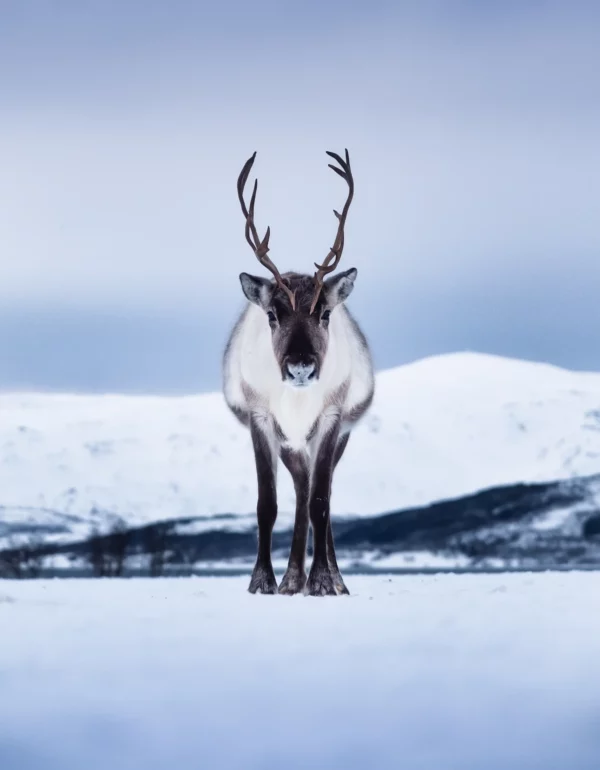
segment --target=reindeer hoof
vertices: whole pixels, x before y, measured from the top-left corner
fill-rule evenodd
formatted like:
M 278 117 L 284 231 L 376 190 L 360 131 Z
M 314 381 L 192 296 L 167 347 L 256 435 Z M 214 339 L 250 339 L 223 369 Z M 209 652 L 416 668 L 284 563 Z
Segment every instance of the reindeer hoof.
M 339 571 L 333 573 L 333 579 L 334 585 L 337 595 L 349 595 L 349 591 L 345 584 L 343 579 Z
M 310 572 L 304 593 L 311 596 L 335 596 L 336 592 L 332 574 L 328 568 L 316 568 L 312 567 Z
M 291 570 L 288 568 L 279 587 L 279 594 L 292 595 L 302 593 L 305 587 L 307 580 L 306 575 L 303 571 L 295 570 Z
M 258 565 L 254 568 L 248 590 L 252 594 L 260 593 L 265 594 L 277 594 L 277 584 L 273 570 L 271 566 L 267 567 Z

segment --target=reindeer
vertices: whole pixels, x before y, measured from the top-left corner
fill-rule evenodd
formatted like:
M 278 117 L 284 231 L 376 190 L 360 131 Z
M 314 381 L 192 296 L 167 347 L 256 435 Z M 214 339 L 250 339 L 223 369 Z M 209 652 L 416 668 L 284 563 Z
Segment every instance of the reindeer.
M 225 399 L 232 412 L 250 431 L 254 449 L 258 486 L 258 553 L 248 590 L 252 593 L 328 595 L 348 594 L 337 563 L 330 518 L 330 502 L 333 472 L 345 451 L 352 428 L 372 404 L 374 380 L 371 356 L 366 339 L 344 304 L 352 291 L 358 273 L 355 267 L 331 276 L 340 261 L 344 246 L 344 228 L 355 188 L 347 149 L 344 160 L 334 152 L 327 152 L 340 166 L 328 165 L 347 182 L 349 192 L 341 214 L 334 210 L 339 225 L 333 247 L 313 276 L 292 272 L 281 274 L 268 255 L 270 227 L 261 241 L 253 218 L 258 184 L 256 179 L 248 208 L 244 200 L 244 189 L 255 160 L 256 152 L 246 161 L 237 182 L 238 197 L 245 220 L 245 238 L 261 264 L 273 274 L 273 280 L 241 272 L 239 279 L 248 303 L 232 331 L 223 356 L 223 386 Z M 288 566 L 278 589 L 271 561 L 271 539 L 277 515 L 276 479 L 278 455 L 292 476 L 296 497 L 295 521 Z M 313 533 L 313 559 L 308 579 L 304 571 L 309 518 Z

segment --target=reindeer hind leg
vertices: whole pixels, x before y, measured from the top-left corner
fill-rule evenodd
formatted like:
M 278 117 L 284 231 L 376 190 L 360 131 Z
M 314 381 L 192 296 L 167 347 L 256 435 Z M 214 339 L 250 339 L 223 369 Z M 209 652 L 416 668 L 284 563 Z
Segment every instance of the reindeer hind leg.
M 331 516 L 329 519 L 327 533 L 327 556 L 329 565 L 333 578 L 335 588 L 337 595 L 348 595 L 349 591 L 345 584 L 338 566 L 335 552 L 335 548 L 331 520 Z M 343 454 L 349 441 L 350 433 L 347 433 L 340 436 L 335 450 L 333 470 L 331 478 L 331 486 L 335 469 Z

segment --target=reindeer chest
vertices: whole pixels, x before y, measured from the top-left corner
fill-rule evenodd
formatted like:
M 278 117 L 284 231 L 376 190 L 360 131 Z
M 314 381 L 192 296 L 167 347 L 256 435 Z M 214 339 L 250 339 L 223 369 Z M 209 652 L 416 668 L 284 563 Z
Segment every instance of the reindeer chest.
M 301 449 L 305 447 L 323 412 L 325 404 L 323 397 L 316 389 L 306 389 L 306 392 L 295 392 L 290 388 L 285 388 L 276 398 L 272 398 L 269 407 L 276 436 L 279 442 L 293 449 Z

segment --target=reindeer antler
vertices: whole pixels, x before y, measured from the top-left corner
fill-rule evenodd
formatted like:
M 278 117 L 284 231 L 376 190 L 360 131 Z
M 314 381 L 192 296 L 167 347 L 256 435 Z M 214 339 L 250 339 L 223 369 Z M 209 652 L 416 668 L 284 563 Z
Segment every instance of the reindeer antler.
M 332 164 L 327 165 L 347 182 L 349 189 L 348 195 L 341 214 L 334 210 L 335 215 L 339 222 L 336 237 L 333 245 L 322 264 L 314 263 L 318 270 L 314 275 L 315 291 L 310 313 L 314 311 L 322 289 L 324 276 L 335 270 L 341 258 L 344 246 L 344 229 L 348 211 L 354 195 L 354 184 L 348 150 L 345 148 L 345 160 L 335 153 L 327 150 L 327 155 L 333 158 L 342 168 L 338 168 Z
M 269 249 L 270 227 L 267 228 L 264 238 L 260 240 L 254 221 L 254 209 L 257 191 L 258 180 L 255 180 L 249 208 L 246 207 L 244 196 L 244 188 L 256 157 L 256 151 L 252 156 L 247 160 L 238 178 L 237 186 L 238 196 L 243 213 L 246 219 L 245 234 L 246 239 L 261 264 L 273 274 L 277 284 L 287 295 L 294 310 L 295 310 L 295 294 L 285 282 L 274 263 L 267 255 Z

